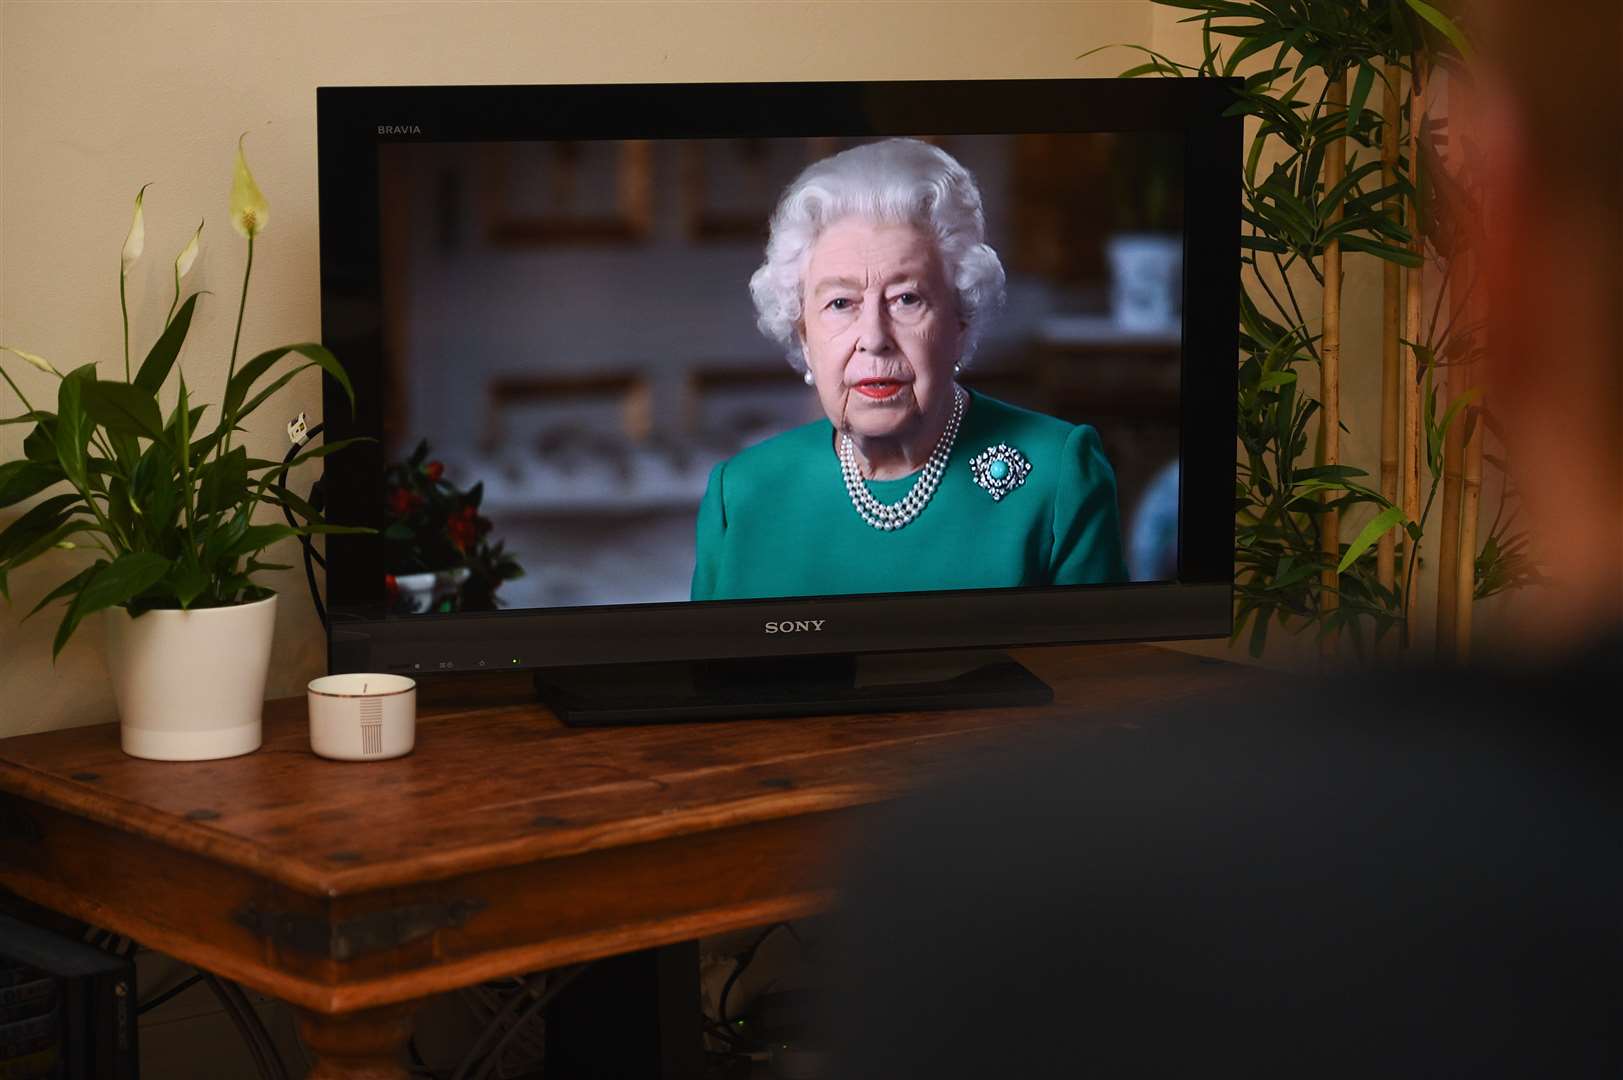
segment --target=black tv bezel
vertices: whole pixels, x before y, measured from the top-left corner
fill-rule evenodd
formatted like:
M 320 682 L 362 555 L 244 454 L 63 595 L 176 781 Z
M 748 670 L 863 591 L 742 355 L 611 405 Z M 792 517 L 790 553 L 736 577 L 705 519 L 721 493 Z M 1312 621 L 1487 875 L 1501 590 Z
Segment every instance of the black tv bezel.
M 1243 121 L 1225 114 L 1240 80 L 1187 78 L 788 83 L 331 87 L 317 88 L 322 339 L 343 361 L 357 391 L 355 411 L 330 376 L 324 386 L 325 437 L 379 436 L 385 367 L 379 257 L 378 147 L 384 143 L 572 139 L 875 136 L 906 134 L 1044 133 L 1149 130 L 1182 133 L 1185 150 L 1184 308 L 1180 402 L 1179 576 L 1177 582 L 610 606 L 386 617 L 380 536 L 331 536 L 326 543 L 330 670 L 440 671 L 1218 637 L 1231 633 L 1234 454 Z M 382 446 L 369 442 L 324 459 L 324 497 L 330 521 L 382 527 Z M 820 631 L 769 635 L 765 622 L 817 621 Z

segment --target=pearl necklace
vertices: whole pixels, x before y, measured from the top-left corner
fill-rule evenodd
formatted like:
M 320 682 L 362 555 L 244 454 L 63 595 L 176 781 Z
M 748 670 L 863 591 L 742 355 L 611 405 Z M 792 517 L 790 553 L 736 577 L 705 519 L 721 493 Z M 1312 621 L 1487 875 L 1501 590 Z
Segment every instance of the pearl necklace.
M 848 434 L 842 433 L 839 444 L 839 457 L 845 485 L 854 507 L 867 524 L 884 532 L 902 528 L 917 518 L 931 500 L 945 471 L 965 409 L 968 394 L 955 384 L 953 409 L 947 425 L 915 483 L 903 499 L 893 504 L 881 504 L 866 487 L 855 457 L 853 441 Z

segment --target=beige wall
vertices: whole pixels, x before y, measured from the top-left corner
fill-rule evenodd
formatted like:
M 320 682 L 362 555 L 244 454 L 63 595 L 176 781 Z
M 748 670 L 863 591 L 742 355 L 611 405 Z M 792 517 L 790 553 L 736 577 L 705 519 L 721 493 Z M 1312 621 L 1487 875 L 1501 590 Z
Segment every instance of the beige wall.
M 157 330 L 170 300 L 169 264 L 200 216 L 208 219 L 203 255 L 188 285 L 214 291 L 203 303 L 182 362 L 196 395 L 216 403 L 224 377 L 244 251 L 224 220 L 235 138 L 247 130 L 250 162 L 271 204 L 271 224 L 256 249 L 254 286 L 242 343 L 246 352 L 319 335 L 314 88 L 319 85 L 393 83 L 623 82 L 1035 77 L 1115 74 L 1132 61 L 1124 49 L 1077 60 L 1082 51 L 1109 42 L 1146 42 L 1187 61 L 1198 57 L 1199 31 L 1177 22 L 1186 13 L 1140 0 L 917 3 L 360 3 L 89 3 L 0 1 L 0 339 L 72 366 L 94 358 L 111 370 L 123 366 L 115 266 L 136 188 L 147 181 L 147 253 L 130 280 L 131 333 L 142 352 Z M 81 565 L 66 552 L 13 576 L 14 606 L 0 609 L 0 735 L 113 719 L 98 625 L 85 626 L 53 667 L 49 649 L 55 621 L 48 613 L 20 626 L 18 620 L 46 590 Z M 1345 414 L 1351 419 L 1346 457 L 1376 471 L 1379 268 L 1368 258 L 1348 259 Z M 322 637 L 297 570 L 271 582 L 283 595 L 269 694 L 296 694 L 323 666 Z M 257 417 L 249 448 L 257 457 L 282 453 L 281 421 L 303 410 L 319 414 L 319 382 L 305 375 Z M 6 359 L 29 396 L 50 394 L 48 378 Z M 0 461 L 17 456 L 24 428 L 0 427 Z M 1308 652 L 1283 640 L 1269 654 L 1280 663 L 1298 663 Z M 0 416 L 20 411 L 10 390 L 0 385 Z M 1491 609 L 1478 617 L 1488 633 L 1500 619 Z M 1231 656 L 1223 643 L 1203 643 L 1197 650 Z M 272 553 L 295 563 L 296 547 Z
M 0 339 L 72 366 L 94 359 L 110 370 L 122 370 L 116 267 L 136 188 L 146 182 L 147 251 L 130 280 L 131 332 L 143 351 L 160 327 L 171 296 L 170 264 L 201 216 L 207 219 L 204 251 L 188 285 L 208 290 L 181 362 L 197 398 L 217 403 L 226 368 L 245 247 L 225 218 L 236 136 L 246 130 L 250 164 L 271 205 L 270 226 L 256 246 L 253 284 L 242 346 L 246 352 L 319 336 L 314 88 L 320 85 L 417 83 L 636 82 L 1034 77 L 1113 74 L 1116 58 L 1075 56 L 1098 43 L 1149 40 L 1152 6 L 1144 0 L 1093 0 L 1064 3 L 358 3 L 87 3 L 3 1 L 0 17 Z M 0 606 L 0 736 L 114 719 L 98 626 L 86 625 L 53 667 L 49 653 L 55 620 L 46 613 L 21 626 L 17 621 L 48 589 L 80 565 L 66 553 L 13 576 L 13 607 Z M 324 665 L 322 638 L 299 570 L 271 582 L 282 594 L 270 695 L 296 694 Z M 281 422 L 302 410 L 319 414 L 319 381 L 305 375 L 255 418 L 249 453 L 266 457 L 282 453 Z M 7 360 L 29 397 L 52 394 L 47 377 Z M 0 427 L 0 461 L 18 456 L 23 428 Z M 21 411 L 10 390 L 0 386 L 0 416 Z M 295 563 L 296 547 L 272 553 Z

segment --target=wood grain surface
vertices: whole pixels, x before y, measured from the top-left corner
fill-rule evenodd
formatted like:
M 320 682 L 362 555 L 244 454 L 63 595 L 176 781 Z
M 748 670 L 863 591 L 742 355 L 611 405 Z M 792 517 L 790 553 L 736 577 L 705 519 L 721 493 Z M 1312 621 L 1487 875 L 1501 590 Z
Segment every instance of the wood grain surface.
M 528 679 L 505 674 L 422 683 L 416 750 L 395 761 L 346 764 L 310 753 L 303 698 L 267 702 L 263 748 L 241 758 L 199 763 L 148 762 L 122 755 L 114 724 L 0 739 L 0 886 L 321 1014 L 397 1005 L 486 979 L 638 950 L 818 911 L 833 901 L 838 857 L 875 806 L 965 763 L 1018 748 L 1039 728 L 1054 730 L 1128 723 L 1173 701 L 1254 685 L 1259 672 L 1147 646 L 1020 649 L 1013 654 L 1056 689 L 1052 706 L 570 730 L 534 701 Z

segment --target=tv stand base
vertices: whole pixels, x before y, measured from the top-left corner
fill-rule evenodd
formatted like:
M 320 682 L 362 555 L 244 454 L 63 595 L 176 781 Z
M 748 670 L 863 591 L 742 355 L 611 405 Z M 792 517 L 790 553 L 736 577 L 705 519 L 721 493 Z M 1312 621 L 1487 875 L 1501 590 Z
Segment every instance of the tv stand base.
M 574 726 L 594 726 L 1047 704 L 1053 700 L 1052 688 L 1004 652 L 943 651 L 939 652 L 785 657 L 540 669 L 534 676 L 538 696 L 564 723 Z

